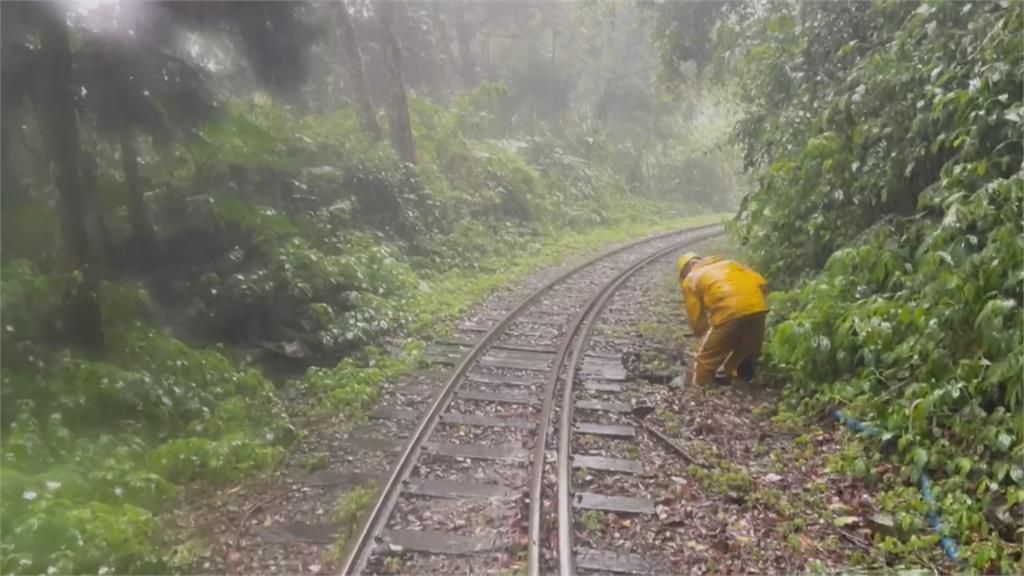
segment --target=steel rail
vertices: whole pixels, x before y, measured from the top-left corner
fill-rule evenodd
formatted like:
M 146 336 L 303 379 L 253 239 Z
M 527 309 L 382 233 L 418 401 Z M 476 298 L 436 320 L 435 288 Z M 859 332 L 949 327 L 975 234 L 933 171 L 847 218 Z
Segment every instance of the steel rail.
M 558 540 L 559 572 L 561 576 L 575 576 L 575 556 L 573 552 L 573 534 L 571 488 L 571 438 L 573 411 L 573 398 L 575 377 L 581 366 L 588 342 L 603 310 L 622 284 L 653 262 L 685 246 L 706 240 L 724 233 L 714 232 L 699 237 L 683 240 L 661 250 L 635 263 L 627 269 L 621 272 L 596 295 L 592 298 L 585 310 L 576 318 L 582 324 L 563 387 L 562 405 L 560 414 L 557 470 Z M 561 372 L 561 367 L 556 372 Z
M 523 312 L 556 286 L 586 268 L 600 261 L 641 245 L 653 242 L 676 235 L 720 228 L 721 223 L 656 234 L 603 252 L 578 264 L 549 281 L 519 303 L 470 350 L 460 362 L 412 434 L 402 453 L 392 468 L 387 481 L 381 486 L 373 506 L 362 522 L 355 538 L 351 540 L 340 573 L 344 575 L 352 575 L 361 572 L 369 558 L 374 537 L 381 532 L 397 501 L 402 484 L 411 472 L 424 442 L 436 426 L 440 415 L 450 402 L 457 386 L 462 382 L 469 370 L 487 350 Z M 539 537 L 535 540 L 533 536 L 533 524 L 539 524 L 539 501 L 536 507 L 537 522 L 533 520 L 534 500 L 539 500 L 540 491 L 531 492 L 531 534 L 530 549 L 531 575 L 539 574 L 539 553 L 534 552 L 535 547 L 539 550 Z M 542 420 L 538 428 L 546 434 L 548 423 Z M 540 460 L 532 462 L 533 466 L 543 468 L 543 452 Z M 553 364 L 553 370 L 559 371 L 562 364 Z M 565 336 L 566 342 L 572 338 L 572 331 Z M 535 572 L 532 567 L 536 561 L 538 568 Z

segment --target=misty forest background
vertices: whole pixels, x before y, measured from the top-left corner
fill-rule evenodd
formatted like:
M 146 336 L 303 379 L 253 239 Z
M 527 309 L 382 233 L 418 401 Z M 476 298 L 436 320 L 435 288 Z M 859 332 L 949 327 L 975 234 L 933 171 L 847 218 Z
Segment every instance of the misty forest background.
M 874 543 L 889 563 L 913 562 L 915 551 L 937 545 L 913 480 L 927 470 L 944 515 L 946 532 L 959 539 L 966 568 L 1004 572 L 1021 568 L 1024 475 L 1022 257 L 1022 1 L 992 2 L 479 2 L 348 2 L 2 3 L 2 504 L 2 566 L 4 573 L 163 572 L 181 568 L 177 534 L 161 520 L 187 487 L 235 481 L 279 467 L 301 432 L 289 424 L 298 411 L 344 412 L 356 418 L 376 400 L 377 384 L 417 365 L 423 338 L 497 287 L 567 256 L 634 236 L 736 214 L 730 229 L 745 255 L 774 286 L 765 381 L 784 385 L 788 407 L 814 423 L 822 411 L 840 407 L 884 431 L 877 438 L 853 438 L 837 469 L 872 482 L 898 528 Z M 903 462 L 900 474 L 878 475 L 880 461 Z

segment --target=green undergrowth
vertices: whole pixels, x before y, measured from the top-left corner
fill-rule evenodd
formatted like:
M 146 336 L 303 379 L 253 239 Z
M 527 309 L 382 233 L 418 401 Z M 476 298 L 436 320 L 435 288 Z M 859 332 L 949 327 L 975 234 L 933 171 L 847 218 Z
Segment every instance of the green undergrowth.
M 637 219 L 621 225 L 580 232 L 553 232 L 520 250 L 511 251 L 483 260 L 472 270 L 457 270 L 439 274 L 428 278 L 413 307 L 417 312 L 415 328 L 436 327 L 439 323 L 455 319 L 495 290 L 512 284 L 543 268 L 571 258 L 579 258 L 598 249 L 655 233 L 700 226 L 724 221 L 729 215 L 717 213 L 708 213 L 696 216 L 661 219 L 652 214 L 638 214 Z
M 656 220 L 651 217 L 619 226 L 542 237 L 521 250 L 510 250 L 481 261 L 473 269 L 459 269 L 424 275 L 417 290 L 405 302 L 404 312 L 410 320 L 405 330 L 393 342 L 392 350 L 388 352 L 377 346 L 366 347 L 330 368 L 310 368 L 298 384 L 323 398 L 315 404 L 322 410 L 341 411 L 356 419 L 378 399 L 380 385 L 417 368 L 426 343 L 430 336 L 451 331 L 454 323 L 466 312 L 496 290 L 510 285 L 543 268 L 568 259 L 581 258 L 601 248 L 651 234 L 720 222 L 724 214 L 706 214 L 701 216 Z
M 3 436 L 0 492 L 2 496 L 3 564 L 4 573 L 164 572 L 168 569 L 165 552 L 168 542 L 157 515 L 173 502 L 181 485 L 199 477 L 214 482 L 232 480 L 279 463 L 296 435 L 275 398 L 273 385 L 255 369 L 236 367 L 217 349 L 199 350 L 160 333 L 143 319 L 147 293 L 136 286 L 109 284 L 102 289 L 109 352 L 101 361 L 38 345 L 52 329 L 45 311 L 59 309 L 59 295 L 65 287 L 24 263 L 3 267 L 4 364 L 2 394 Z
M 949 192 L 937 188 L 939 205 L 953 208 L 942 220 L 923 218 L 875 227 L 861 243 L 833 254 L 822 274 L 802 288 L 772 298 L 773 313 L 783 320 L 774 327 L 767 348 L 770 362 L 789 379 L 788 397 L 806 413 L 838 408 L 883 430 L 880 439 L 865 444 L 888 450 L 903 465 L 899 476 L 880 479 L 887 492 L 902 493 L 901 483 L 912 485 L 923 471 L 931 474 L 948 533 L 962 540 L 965 554 L 977 569 L 992 565 L 1008 568 L 1019 561 L 1021 508 L 1024 498 L 1022 395 L 1022 314 L 1019 271 L 1024 265 L 1019 214 L 1024 201 L 1024 182 L 1017 178 L 991 182 L 966 201 L 943 198 Z M 847 468 L 860 476 L 872 468 L 870 452 L 849 459 Z M 917 540 L 904 543 L 912 549 Z
M 367 138 L 351 110 L 302 117 L 264 97 L 226 101 L 222 115 L 182 141 L 159 149 L 140 139 L 140 175 L 158 246 L 140 260 L 132 243 L 117 149 L 96 144 L 96 185 L 107 235 L 105 280 L 100 290 L 104 346 L 91 352 L 75 348 L 66 323 L 68 297 L 84 286 L 80 272 L 61 272 L 51 243 L 31 242 L 19 230 L 50 238 L 57 236 L 56 218 L 30 219 L 53 205 L 51 183 L 26 177 L 21 185 L 34 193 L 13 211 L 3 212 L 2 540 L 3 571 L 10 573 L 159 573 L 172 570 L 174 537 L 159 519 L 189 485 L 230 482 L 280 465 L 296 435 L 266 374 L 287 375 L 277 386 L 297 386 L 310 407 L 356 419 L 378 400 L 380 384 L 418 367 L 424 339 L 495 290 L 547 265 L 638 236 L 721 220 L 704 208 L 630 194 L 619 175 L 586 158 L 580 143 L 546 134 L 514 140 L 489 138 L 487 106 L 496 87 L 485 86 L 445 110 L 417 100 L 412 108 L 420 161 L 415 167 L 402 164 L 387 144 Z
M 737 220 L 737 235 L 772 285 L 791 289 L 772 296 L 765 364 L 786 387 L 789 405 L 813 419 L 839 408 L 882 431 L 877 439 L 861 439 L 841 463 L 843 470 L 876 482 L 878 494 L 914 535 L 876 540 L 894 562 L 937 540 L 923 524 L 924 508 L 914 486 L 921 473 L 928 473 L 944 522 L 944 534 L 960 541 L 960 568 L 984 573 L 1018 573 L 1024 565 L 1021 542 L 1024 537 L 1024 386 L 1024 255 L 1022 146 L 1022 2 L 962 3 L 943 2 L 805 3 L 755 18 L 733 52 L 749 114 L 736 133 L 759 180 L 758 190 L 748 196 Z M 873 473 L 880 461 L 895 462 L 897 472 L 878 478 Z M 790 70 L 800 70 L 801 82 L 778 82 Z
M 255 342 L 265 350 L 301 365 L 320 358 L 341 358 L 407 330 L 417 332 L 443 314 L 465 309 L 464 302 L 565 255 L 649 232 L 659 223 L 685 224 L 712 221 L 707 209 L 668 198 L 643 198 L 629 193 L 621 178 L 602 165 L 585 159 L 580 143 L 555 139 L 549 134 L 517 140 L 488 138 L 486 106 L 497 88 L 485 85 L 446 111 L 419 100 L 413 108 L 420 159 L 415 169 L 400 163 L 388 146 L 361 137 L 351 111 L 303 118 L 263 100 L 233 102 L 226 117 L 206 129 L 192 154 L 166 176 L 171 185 L 153 195 L 159 226 L 193 261 L 173 290 L 184 317 L 196 330 L 228 343 Z M 194 195 L 197 185 L 208 193 Z M 190 157 L 207 159 L 197 165 Z
M 333 509 L 333 518 L 339 529 L 339 534 L 330 552 L 330 556 L 336 560 L 340 560 L 343 556 L 349 541 L 357 528 L 364 514 L 374 502 L 377 494 L 377 486 L 375 481 L 365 485 L 356 487 L 343 495 L 336 502 Z

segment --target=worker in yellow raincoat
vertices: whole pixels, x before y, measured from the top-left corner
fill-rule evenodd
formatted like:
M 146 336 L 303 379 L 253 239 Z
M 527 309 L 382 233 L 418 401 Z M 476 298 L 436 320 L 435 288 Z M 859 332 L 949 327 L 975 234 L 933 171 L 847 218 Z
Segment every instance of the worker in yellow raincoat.
M 694 253 L 686 253 L 678 260 L 677 270 L 685 311 L 695 336 L 702 338 L 693 373 L 693 383 L 703 385 L 713 383 L 719 369 L 727 377 L 738 375 L 749 381 L 753 377 L 754 367 L 761 351 L 768 308 L 766 302 L 767 282 L 760 274 L 739 263 L 715 257 L 701 257 Z

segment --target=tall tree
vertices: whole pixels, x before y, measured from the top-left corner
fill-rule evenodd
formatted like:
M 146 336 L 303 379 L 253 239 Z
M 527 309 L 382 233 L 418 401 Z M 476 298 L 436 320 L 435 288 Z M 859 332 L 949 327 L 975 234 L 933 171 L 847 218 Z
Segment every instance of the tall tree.
M 194 31 L 232 31 L 236 33 L 237 45 L 244 53 L 246 63 L 257 83 L 283 102 L 293 101 L 307 77 L 309 40 L 317 33 L 305 17 L 306 3 L 278 0 L 255 1 L 249 0 L 186 2 L 164 0 L 158 4 L 170 17 L 169 23 L 176 27 L 182 26 Z
M 338 43 L 348 78 L 352 97 L 357 110 L 366 129 L 378 140 L 383 136 L 372 101 L 360 51 L 354 29 L 345 3 L 342 1 L 337 3 L 333 11 L 333 17 Z
M 102 315 L 98 297 L 101 261 L 98 238 L 98 216 L 94 200 L 83 180 L 78 120 L 73 93 L 72 58 L 65 9 L 59 5 L 45 4 L 37 9 L 40 37 L 42 87 L 38 104 L 38 118 L 50 156 L 55 167 L 60 223 L 60 239 L 64 256 L 80 281 L 70 287 L 68 319 L 69 332 L 78 344 L 90 349 L 100 349 L 104 343 Z
M 132 237 L 125 247 L 129 262 L 142 265 L 151 264 L 157 247 L 156 236 L 144 200 L 144 182 L 139 170 L 139 136 L 147 133 L 157 143 L 169 143 L 174 135 L 184 133 L 211 118 L 215 109 L 200 68 L 176 56 L 173 49 L 174 35 L 163 33 L 158 29 L 172 27 L 173 22 L 160 10 L 143 18 L 131 12 L 113 11 L 106 16 L 116 31 L 105 33 L 89 33 L 87 26 L 78 31 L 82 37 L 74 56 L 76 79 L 83 88 L 83 108 L 94 121 L 99 133 L 107 137 L 119 147 L 127 197 L 127 204 Z
M 448 4 L 450 12 L 454 19 L 460 62 L 460 70 L 463 87 L 467 89 L 473 89 L 478 83 L 477 66 L 472 49 L 472 45 L 475 34 L 473 26 L 467 19 L 465 15 L 466 6 L 460 2 L 453 1 Z
M 3 168 L 0 172 L 0 188 L 5 210 L 23 198 L 19 178 L 24 169 L 15 161 L 16 136 L 20 135 L 27 102 L 32 96 L 35 86 L 35 73 L 38 69 L 38 51 L 32 48 L 30 27 L 26 23 L 26 4 L 7 3 L 0 5 L 2 12 L 0 38 L 4 39 L 0 54 L 0 128 L 0 152 Z
M 152 225 L 146 209 L 142 186 L 138 170 L 138 153 L 136 132 L 132 126 L 124 126 L 118 135 L 123 171 L 128 192 L 128 211 L 132 228 L 133 240 L 147 253 L 151 252 L 156 243 Z
M 430 5 L 430 18 L 432 27 L 436 33 L 436 39 L 439 49 L 439 54 L 446 64 L 446 76 L 449 80 L 449 89 L 454 82 L 452 82 L 457 75 L 458 61 L 453 50 L 452 35 L 448 19 L 442 11 L 444 5 L 439 2 L 432 2 Z
M 408 164 L 416 164 L 415 147 L 411 127 L 407 90 L 401 68 L 401 48 L 394 30 L 394 2 L 385 1 L 373 5 L 377 11 L 382 43 L 385 52 L 387 76 L 389 81 L 389 93 L 387 110 L 389 122 L 389 128 L 392 144 L 401 159 Z
M 94 50 L 90 50 L 79 59 L 88 62 L 84 67 L 84 84 L 87 94 L 92 100 L 100 128 L 111 135 L 119 147 L 124 178 L 127 191 L 127 206 L 132 233 L 131 246 L 137 247 L 140 255 L 152 255 L 156 243 L 152 225 L 145 206 L 143 186 L 138 169 L 138 150 L 136 125 L 144 124 L 147 111 L 139 76 L 144 72 L 131 65 L 129 54 L 125 46 L 119 46 L 105 40 L 98 40 Z

